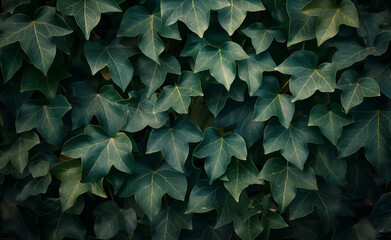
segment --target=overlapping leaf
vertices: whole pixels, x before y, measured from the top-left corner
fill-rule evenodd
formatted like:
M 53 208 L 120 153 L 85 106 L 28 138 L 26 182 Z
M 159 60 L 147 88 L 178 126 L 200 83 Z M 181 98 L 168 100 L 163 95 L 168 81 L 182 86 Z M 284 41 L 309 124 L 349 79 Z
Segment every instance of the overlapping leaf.
M 305 5 L 309 3 L 310 0 L 287 0 L 287 11 L 290 20 L 289 31 L 288 46 L 289 46 L 308 40 L 312 39 L 316 37 L 316 31 L 315 33 L 316 25 L 316 17 L 306 15 L 300 11 Z
M 263 52 L 269 48 L 274 38 L 277 42 L 282 42 L 286 39 L 281 29 L 276 27 L 272 27 L 268 29 L 266 28 L 264 24 L 260 23 L 255 23 L 243 30 L 244 34 L 251 39 L 252 44 L 255 49 L 257 55 L 258 54 L 262 52 Z

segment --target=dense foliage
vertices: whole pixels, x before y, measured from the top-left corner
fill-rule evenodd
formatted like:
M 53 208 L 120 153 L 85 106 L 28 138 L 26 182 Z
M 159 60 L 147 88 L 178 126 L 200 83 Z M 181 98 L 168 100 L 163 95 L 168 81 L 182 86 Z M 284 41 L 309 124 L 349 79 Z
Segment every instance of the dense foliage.
M 0 82 L 0 238 L 11 239 L 190 239 L 337 239 L 391 239 L 391 51 L 387 49 L 391 38 L 391 1 L 384 0 L 85 0 L 3 0 L 0 18 L 0 63 L 2 74 Z

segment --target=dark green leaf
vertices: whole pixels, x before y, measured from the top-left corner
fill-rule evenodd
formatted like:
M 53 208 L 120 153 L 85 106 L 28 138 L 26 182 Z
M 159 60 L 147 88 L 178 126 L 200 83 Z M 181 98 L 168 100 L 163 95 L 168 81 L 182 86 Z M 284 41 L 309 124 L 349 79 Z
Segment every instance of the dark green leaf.
M 374 228 L 378 230 L 380 233 L 391 232 L 391 193 L 384 193 L 376 203 L 371 213 L 370 217 L 372 221 Z
M 301 12 L 301 9 L 311 0 L 287 0 L 287 12 L 289 16 L 290 22 L 289 30 L 288 47 L 295 44 L 308 40 L 312 39 L 316 37 L 316 31 L 315 33 L 316 25 L 316 17 L 308 16 Z
M 267 50 L 270 46 L 274 38 L 277 42 L 281 42 L 285 41 L 285 37 L 281 29 L 276 27 L 270 27 L 268 30 L 263 23 L 254 23 L 242 31 L 247 37 L 251 38 L 251 41 L 254 48 L 255 48 L 256 54 L 258 54 Z
M 23 60 L 25 56 L 25 55 L 21 47 L 16 43 L 0 48 L 0 64 L 4 83 L 5 83 L 11 79 L 17 71 L 21 68 Z M 10 56 L 12 56 L 11 60 Z

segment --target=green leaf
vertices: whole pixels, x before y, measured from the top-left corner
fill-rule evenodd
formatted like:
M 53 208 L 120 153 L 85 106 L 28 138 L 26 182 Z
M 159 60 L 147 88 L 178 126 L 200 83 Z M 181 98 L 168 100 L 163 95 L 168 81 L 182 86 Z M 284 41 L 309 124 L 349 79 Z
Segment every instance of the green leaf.
M 373 46 L 376 36 L 382 32 L 381 24 L 383 24 L 384 20 L 384 18 L 381 13 L 375 12 L 377 13 L 371 12 L 371 8 L 359 5 L 358 9 L 359 17 L 359 26 L 357 30 L 358 33 L 360 37 L 364 38 L 365 44 L 368 46 Z
M 156 152 L 161 151 L 166 162 L 174 169 L 182 173 L 186 172 L 185 171 L 185 162 L 188 156 L 189 150 L 188 144 L 191 143 L 198 142 L 202 140 L 202 133 L 198 126 L 191 122 L 187 116 L 179 116 L 175 121 L 172 126 L 168 127 L 164 127 L 159 129 L 153 129 L 150 135 L 148 142 L 147 149 L 146 153 L 148 154 Z
M 16 199 L 20 201 L 24 201 L 31 196 L 35 196 L 40 194 L 42 193 L 43 194 L 47 192 L 48 187 L 52 180 L 52 178 L 50 174 L 47 175 L 42 177 L 35 178 L 31 177 L 25 178 L 19 182 L 18 186 L 16 187 L 20 188 L 20 192 L 17 193 Z
M 32 176 L 35 178 L 44 176 L 48 174 L 50 169 L 51 165 L 54 165 L 58 161 L 57 157 L 53 154 L 45 153 L 39 153 L 31 159 L 28 163 L 28 169 Z
M 249 185 L 256 184 L 263 184 L 263 181 L 258 178 L 259 172 L 250 157 L 244 161 L 235 158 L 230 164 L 227 171 L 226 170 L 225 176 L 228 180 L 223 182 L 225 187 L 231 194 L 237 202 L 239 202 L 239 198 L 243 190 L 247 188 Z
M 105 131 L 100 126 L 89 125 L 84 129 L 84 133 L 76 136 L 68 140 L 64 145 L 62 149 L 62 154 L 71 158 L 82 158 L 82 182 L 94 182 L 107 175 L 113 166 L 120 171 L 127 173 L 132 173 L 134 162 L 132 154 L 132 143 L 125 133 L 117 133 L 111 136 L 107 135 Z
M 210 216 L 211 215 L 202 216 L 204 215 L 195 215 L 193 218 L 193 230 L 191 231 L 186 231 L 186 235 L 184 233 L 185 239 L 194 240 L 214 240 L 231 239 L 232 233 L 232 224 L 227 224 L 217 229 L 214 228 L 215 223 L 215 219 L 214 215 Z
M 295 104 L 291 102 L 292 98 L 288 95 L 284 94 L 280 94 L 280 88 L 278 80 L 274 77 L 268 75 L 264 80 L 261 88 L 255 95 L 259 96 L 255 104 L 254 109 L 254 115 L 253 117 L 254 121 L 266 121 L 273 116 L 277 116 L 281 124 L 286 128 L 288 128 L 292 120 L 295 110 Z
M 59 36 L 63 36 L 71 33 L 71 31 L 62 18 L 55 13 L 55 8 L 46 6 L 45 6 L 38 9 L 33 20 L 24 14 L 15 14 L 8 18 L 0 27 L 0 48 L 15 42 L 19 42 L 22 48 L 26 53 L 33 64 L 46 75 L 55 58 L 56 52 L 56 45 L 54 41 L 52 41 L 52 37 Z
M 219 10 L 218 11 L 218 19 L 221 25 L 227 32 L 231 36 L 240 26 L 243 22 L 248 12 L 256 12 L 260 11 L 265 10 L 265 8 L 260 0 L 230 0 L 230 6 L 225 7 Z
M 62 144 L 65 139 L 66 135 L 66 131 L 65 127 L 62 122 L 62 117 L 71 109 L 71 105 L 69 104 L 67 100 L 64 96 L 59 95 L 55 97 L 52 103 L 46 104 L 42 104 L 34 100 L 29 100 L 23 103 L 20 109 L 15 123 L 16 127 L 16 131 L 19 133 L 31 130 L 31 129 L 36 128 L 46 141 L 54 145 L 59 146 Z
M 141 6 L 135 6 L 128 9 L 123 16 L 119 30 L 117 36 L 120 37 L 126 36 L 127 37 L 134 37 L 138 36 L 138 45 L 142 53 L 146 56 L 153 60 L 160 65 L 159 55 L 163 52 L 164 48 L 164 44 L 158 35 L 158 32 L 162 30 L 162 21 L 159 11 L 151 14 L 148 10 Z
M 383 62 L 377 61 L 373 58 L 369 58 L 365 63 L 365 76 L 371 78 L 375 79 L 377 81 L 381 91 L 384 95 L 391 99 L 391 65 Z
M 352 224 L 349 228 L 342 231 L 334 235 L 333 239 L 338 240 L 362 240 L 362 239 L 366 240 L 370 240 L 377 239 L 376 234 L 377 236 L 377 231 L 373 228 L 372 224 L 365 218 L 361 218 L 358 223 L 354 224 Z
M 56 165 L 51 169 L 51 173 L 59 180 L 62 182 L 59 188 L 59 192 L 62 209 L 63 212 L 72 207 L 76 202 L 77 198 L 87 192 L 89 192 L 103 198 L 107 197 L 104 191 L 103 186 L 103 179 L 98 180 L 97 182 L 87 183 L 81 183 L 82 175 L 82 168 L 80 160 L 68 160 L 70 161 L 61 162 Z
M 243 60 L 249 57 L 244 51 L 241 46 L 234 42 L 229 41 L 224 43 L 221 47 L 216 47 L 209 45 L 202 47 L 199 52 L 195 63 L 194 72 L 198 72 L 206 70 L 210 70 L 211 75 L 229 91 L 230 87 L 236 76 L 236 60 Z
M 316 17 L 308 16 L 302 13 L 301 10 L 310 0 L 287 0 L 287 11 L 290 21 L 289 26 L 289 30 L 288 47 L 301 42 L 312 39 L 316 37 Z
M 201 39 L 209 25 L 210 14 L 209 14 L 211 10 L 218 10 L 227 7 L 231 5 L 227 0 L 200 0 L 196 1 L 190 0 L 165 0 L 161 2 L 161 9 L 163 17 L 165 20 L 164 25 L 167 26 L 171 25 L 175 23 L 179 20 L 185 23 L 188 28 L 193 32 L 197 34 Z
M 6 11 L 11 13 L 12 14 L 16 8 L 24 4 L 30 3 L 30 0 L 2 0 L 2 8 Z
M 344 24 L 345 25 L 357 28 L 359 27 L 359 22 L 357 10 L 353 2 L 349 0 L 342 0 L 339 4 L 334 0 L 311 0 L 302 10 L 303 13 L 309 16 L 314 16 L 318 17 L 318 20 L 316 28 L 316 36 L 319 46 L 324 42 L 329 39 L 333 37 L 338 33 L 340 25 Z
M 308 98 L 314 94 L 316 90 L 323 92 L 334 92 L 336 84 L 335 83 L 336 69 L 333 63 L 323 63 L 318 66 L 318 56 L 313 52 L 305 50 L 295 52 L 276 68 L 276 70 L 284 74 L 292 75 L 289 85 L 290 90 L 293 95 L 292 101 L 302 100 Z
M 368 101 L 367 101 L 351 111 L 355 121 L 354 123 L 346 127 L 337 146 L 340 159 L 341 158 L 346 157 L 358 151 L 361 147 L 365 147 L 365 155 L 368 160 L 375 168 L 381 174 L 389 181 L 391 180 L 391 164 L 390 133 L 391 105 L 387 104 L 384 106 L 378 106 Z
M 268 72 L 274 71 L 276 65 L 274 61 L 268 52 L 265 52 L 258 55 L 253 54 L 249 54 L 249 58 L 237 62 L 238 66 L 238 74 L 239 78 L 247 83 L 250 96 L 253 96 L 257 90 L 261 87 L 263 80 L 263 72 L 267 71 Z
M 380 233 L 391 232 L 391 193 L 384 193 L 376 203 L 371 213 L 370 218 L 372 221 L 374 228 L 378 230 Z
M 306 161 L 309 153 L 308 150 L 307 143 L 314 143 L 319 144 L 323 143 L 322 137 L 315 128 L 307 126 L 308 121 L 308 117 L 304 115 L 300 115 L 295 117 L 287 129 L 280 125 L 276 119 L 269 122 L 265 129 L 264 134 L 264 144 L 265 154 L 267 154 L 280 150 L 282 155 L 288 161 L 293 164 L 300 169 L 303 170 Z
M 288 225 L 285 221 L 282 216 L 275 212 L 268 209 L 262 214 L 262 216 L 261 223 L 263 227 L 263 230 L 261 234 L 261 239 L 269 239 L 270 231 L 272 229 L 280 229 L 288 227 Z
M 125 116 L 125 122 L 124 131 L 131 132 L 137 132 L 143 129 L 147 126 L 149 126 L 156 129 L 162 127 L 166 122 L 168 118 L 167 112 L 156 112 L 155 106 L 157 99 L 156 94 L 153 93 L 149 99 L 148 98 L 145 91 L 143 90 L 137 93 L 133 92 L 129 93 L 130 99 L 121 102 L 125 107 L 126 111 Z
M 10 160 L 12 164 L 21 174 L 27 165 L 28 161 L 28 151 L 36 145 L 40 143 L 39 137 L 32 131 L 28 131 L 30 132 L 25 132 L 20 134 L 20 135 L 12 145 L 6 145 L 0 147 L 0 169 L 3 169 L 7 165 Z
M 263 227 L 260 222 L 258 216 L 253 216 L 245 220 L 240 215 L 234 219 L 234 230 L 237 235 L 243 240 L 253 240 L 263 231 Z
M 119 103 L 122 99 L 122 98 L 111 85 L 107 85 L 101 88 L 99 92 L 96 92 L 83 82 L 74 82 L 71 87 L 73 103 L 72 116 L 73 129 L 83 127 L 90 123 L 93 116 L 96 116 L 99 122 L 109 135 L 113 135 L 119 131 L 124 126 L 124 110 Z
M 210 184 L 219 177 L 224 174 L 230 161 L 232 156 L 234 156 L 241 160 L 246 160 L 247 155 L 247 151 L 244 139 L 240 135 L 236 134 L 228 134 L 222 137 L 216 129 L 212 128 L 207 128 L 204 133 L 204 139 L 196 148 L 193 155 L 198 158 L 203 158 L 207 157 L 205 164 L 205 170 L 208 175 L 208 179 Z
M 259 178 L 265 180 L 270 181 L 271 187 L 272 195 L 278 204 L 280 209 L 280 212 L 284 212 L 286 208 L 296 196 L 297 187 L 298 188 L 313 190 L 317 190 L 317 186 L 315 174 L 312 168 L 306 165 L 303 170 L 298 169 L 293 165 L 283 159 L 279 158 L 272 158 L 267 161 L 263 167 L 259 175 Z
M 135 169 L 132 175 L 128 175 L 125 179 L 123 186 L 120 191 L 120 197 L 127 197 L 135 194 L 135 199 L 138 205 L 146 214 L 151 221 L 158 214 L 161 208 L 162 198 L 166 193 L 173 198 L 183 201 L 184 200 L 187 188 L 187 181 L 185 175 L 174 170 L 168 164 L 164 164 L 157 169 L 153 169 L 140 162 L 137 162 Z
M 122 10 L 114 0 L 102 0 L 98 1 L 92 0 L 58 0 L 57 3 L 57 10 L 64 14 L 74 16 L 77 24 L 79 26 L 87 40 L 90 38 L 90 34 L 93 28 L 99 24 L 101 13 L 116 12 L 121 12 Z
M 0 85 L 1 86 L 0 91 L 0 101 L 4 103 L 11 112 L 14 117 L 16 117 L 21 106 L 27 99 L 29 99 L 33 92 L 32 91 L 24 92 L 20 92 L 21 81 L 21 77 L 17 77 L 16 79 L 13 79 L 13 81 L 9 81 L 8 83 L 4 85 Z
M 58 85 L 60 81 L 71 76 L 65 69 L 58 67 L 54 67 L 54 66 L 50 68 L 46 77 L 42 72 L 32 66 L 27 68 L 23 71 L 22 80 L 20 91 L 22 92 L 34 90 L 38 90 L 42 92 L 49 101 L 53 101 L 56 98 Z
M 242 31 L 245 35 L 251 39 L 252 44 L 255 49 L 256 53 L 257 54 L 261 53 L 265 51 L 269 48 L 271 44 L 274 39 L 279 42 L 281 42 L 285 41 L 285 37 L 281 29 L 277 27 L 270 27 L 268 30 L 263 23 L 258 22 L 251 25 Z
M 164 83 L 167 73 L 172 73 L 177 75 L 181 75 L 181 67 L 179 63 L 175 57 L 168 55 L 163 54 L 160 58 L 160 64 L 157 63 L 143 56 L 140 56 L 136 63 L 135 68 L 136 68 L 136 72 L 140 77 L 142 81 L 146 87 L 146 95 L 149 99 L 153 93 Z
M 348 70 L 343 73 L 336 87 L 341 90 L 342 90 L 341 99 L 342 106 L 344 107 L 346 113 L 348 113 L 350 109 L 358 105 L 363 101 L 364 97 L 371 97 L 380 96 L 380 90 L 379 86 L 375 80 L 371 78 L 359 78 L 359 76 L 356 72 L 352 70 Z
M 155 240 L 165 239 L 168 240 L 175 240 L 179 239 L 181 229 L 187 229 L 192 230 L 192 220 L 193 214 L 184 214 L 186 207 L 186 203 L 184 202 L 174 200 L 170 204 L 166 204 L 160 212 L 154 218 L 151 223 L 152 227 L 152 239 Z
M 25 57 L 25 55 L 21 47 L 16 43 L 0 48 L 0 64 L 4 83 L 8 82 L 21 67 L 22 65 L 23 60 Z M 10 56 L 12 56 L 11 60 Z
M 331 103 L 329 108 L 324 105 L 319 104 L 313 107 L 310 113 L 309 119 L 308 126 L 319 126 L 321 132 L 333 145 L 337 145 L 337 143 L 342 134 L 342 130 L 344 126 L 351 124 L 353 122 L 352 118 L 347 115 L 343 113 L 343 109 L 339 104 Z
M 121 43 L 120 39 L 116 38 L 111 43 L 106 46 L 100 41 L 92 42 L 87 41 L 84 46 L 84 52 L 88 63 L 94 76 L 95 74 L 106 66 L 107 66 L 110 72 L 110 75 L 116 85 L 118 85 L 124 92 L 131 80 L 133 75 L 133 67 L 128 58 L 135 54 L 136 50 L 132 47 L 127 46 Z
M 200 79 L 197 75 L 192 72 L 188 71 L 183 71 L 179 78 L 178 83 L 173 86 L 165 86 L 156 103 L 155 107 L 157 112 L 162 112 L 167 111 L 170 107 L 180 114 L 187 114 L 191 99 L 192 96 L 203 96 Z
M 121 230 L 125 231 L 129 234 L 133 233 L 136 227 L 137 223 L 137 217 L 135 211 L 131 208 L 119 208 L 117 204 L 113 201 L 106 201 L 101 204 L 94 210 L 94 214 L 96 218 L 94 225 L 94 229 L 96 236 L 100 239 L 108 239 L 113 237 Z

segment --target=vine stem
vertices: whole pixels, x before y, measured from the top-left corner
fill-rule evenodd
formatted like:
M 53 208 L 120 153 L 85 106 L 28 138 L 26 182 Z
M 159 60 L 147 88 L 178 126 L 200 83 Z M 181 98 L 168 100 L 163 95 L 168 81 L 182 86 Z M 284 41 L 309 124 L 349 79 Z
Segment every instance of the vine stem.
M 281 87 L 280 92 L 289 84 L 290 80 L 289 78 L 289 80 L 285 82 L 283 86 Z

